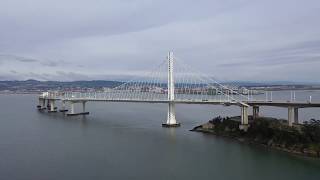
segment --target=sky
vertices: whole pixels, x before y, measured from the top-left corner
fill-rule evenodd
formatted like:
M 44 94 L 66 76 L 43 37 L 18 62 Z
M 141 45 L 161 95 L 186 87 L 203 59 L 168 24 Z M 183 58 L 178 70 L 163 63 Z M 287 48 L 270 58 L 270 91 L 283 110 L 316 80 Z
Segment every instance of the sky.
M 175 56 L 198 71 L 223 81 L 281 81 L 304 82 L 320 82 L 320 0 L 162 0 L 27 0 L 0 0 L 0 80 L 24 80 L 28 79 L 68 81 L 81 80 L 100 80 L 125 79 L 143 72 L 149 71 L 166 59 L 167 51 L 173 51 Z

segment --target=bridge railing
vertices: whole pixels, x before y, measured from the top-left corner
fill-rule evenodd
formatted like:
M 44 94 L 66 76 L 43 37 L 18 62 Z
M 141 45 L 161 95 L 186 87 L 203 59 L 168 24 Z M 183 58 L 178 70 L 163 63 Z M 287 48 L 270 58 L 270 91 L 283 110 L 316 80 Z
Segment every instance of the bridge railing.
M 232 102 L 236 101 L 241 102 L 253 101 L 266 102 L 274 102 L 278 101 L 287 102 L 293 102 L 297 101 L 302 102 L 311 102 L 311 96 L 308 95 L 301 92 L 297 98 L 292 92 L 290 98 L 290 92 L 282 92 L 269 92 L 253 95 L 243 96 L 245 95 L 232 94 L 226 95 L 221 93 L 211 94 L 205 91 L 191 92 L 180 92 L 178 91 L 175 95 L 175 100 L 180 101 L 199 101 Z M 132 90 L 110 90 L 103 92 L 63 92 L 55 91 L 49 92 L 45 92 L 40 95 L 41 98 L 56 99 L 71 99 L 104 100 L 121 100 L 144 101 L 142 100 L 151 101 L 164 101 L 168 100 L 168 95 L 166 91 L 160 91 L 156 92 L 154 91 Z M 317 101 L 317 99 L 313 99 L 313 101 Z
M 111 90 L 107 92 L 47 92 L 42 94 L 41 96 L 50 99 L 54 99 L 77 100 L 124 100 L 141 101 L 145 100 L 146 101 L 164 101 L 168 100 L 168 94 L 161 92 L 149 92 L 117 90 Z M 236 101 L 233 99 L 237 98 L 240 100 L 241 96 L 237 97 L 236 95 L 228 97 L 223 94 L 218 94 L 198 93 L 200 92 L 192 94 L 184 93 L 179 93 L 175 95 L 175 100 L 180 101 L 200 101 L 231 102 Z

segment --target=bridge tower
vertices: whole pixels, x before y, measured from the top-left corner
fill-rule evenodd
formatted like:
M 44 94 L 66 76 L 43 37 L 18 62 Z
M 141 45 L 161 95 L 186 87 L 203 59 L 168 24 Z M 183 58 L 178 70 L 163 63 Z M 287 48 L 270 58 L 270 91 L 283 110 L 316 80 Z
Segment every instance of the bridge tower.
M 163 127 L 176 127 L 180 126 L 180 123 L 177 123 L 175 115 L 175 106 L 174 99 L 175 101 L 175 97 L 174 74 L 174 63 L 173 52 L 169 52 L 167 57 L 168 63 L 168 83 L 167 81 L 168 87 L 168 102 L 169 100 L 168 109 L 167 120 L 165 124 L 162 124 Z

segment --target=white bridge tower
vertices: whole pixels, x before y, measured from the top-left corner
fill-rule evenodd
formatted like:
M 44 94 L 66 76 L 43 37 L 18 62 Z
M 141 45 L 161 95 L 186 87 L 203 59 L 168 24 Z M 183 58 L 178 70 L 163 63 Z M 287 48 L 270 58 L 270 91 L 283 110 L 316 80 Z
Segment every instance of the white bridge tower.
M 168 111 L 167 120 L 165 124 L 162 124 L 164 128 L 165 127 L 176 127 L 180 126 L 180 123 L 177 123 L 175 115 L 175 102 L 174 104 L 175 96 L 175 92 L 174 77 L 174 73 L 173 75 L 174 69 L 174 63 L 173 52 L 169 52 L 167 57 L 168 63 L 168 100 L 169 102 L 168 107 Z

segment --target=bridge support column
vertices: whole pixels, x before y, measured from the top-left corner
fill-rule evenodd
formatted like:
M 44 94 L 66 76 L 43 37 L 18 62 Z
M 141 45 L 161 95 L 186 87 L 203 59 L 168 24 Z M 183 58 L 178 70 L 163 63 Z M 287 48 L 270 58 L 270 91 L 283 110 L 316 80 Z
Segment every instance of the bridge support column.
M 299 122 L 299 114 L 298 116 L 299 112 L 299 111 L 297 107 L 295 107 L 294 110 L 294 123 L 298 124 Z
M 83 112 L 77 113 L 75 113 L 74 104 L 78 102 L 76 102 L 70 101 L 70 113 L 67 114 L 67 116 L 71 116 L 84 115 L 88 115 L 89 113 L 90 112 L 85 112 L 85 105 L 86 101 L 80 101 L 82 102 Z
M 298 107 L 288 107 L 288 125 L 291 126 L 294 124 L 292 123 L 297 123 L 298 125 L 299 121 L 299 117 L 298 114 L 299 110 L 298 112 Z
M 71 116 L 75 115 L 75 109 L 74 104 L 76 104 L 72 101 L 69 101 L 69 103 L 70 109 L 68 114 L 67 115 L 67 116 Z
M 73 114 L 75 113 L 74 106 L 74 102 L 70 102 L 70 113 Z
M 290 106 L 289 108 L 288 106 L 288 125 L 291 126 L 292 126 L 295 120 L 295 108 Z
M 253 120 L 256 120 L 259 116 L 259 106 L 253 106 Z
M 61 107 L 60 112 L 67 112 L 68 110 L 66 108 L 66 103 L 63 99 L 62 102 L 62 109 Z
M 47 99 L 47 109 L 50 110 L 50 101 L 51 100 Z
M 39 98 L 39 104 L 37 105 L 37 109 L 40 110 L 46 109 L 45 106 L 45 99 L 41 98 Z
M 241 106 L 241 123 L 239 127 L 239 129 L 246 131 L 247 131 L 248 127 L 249 127 L 248 116 L 248 107 L 246 106 Z
M 42 104 L 42 109 L 46 109 L 46 106 L 45 108 L 46 104 L 46 99 L 43 99 Z
M 47 112 L 57 112 L 55 105 L 55 100 L 50 100 L 50 110 Z
M 174 102 L 170 102 L 168 106 L 168 109 L 167 120 L 165 124 L 162 124 L 163 127 L 179 127 L 180 125 L 180 123 L 177 123 L 175 115 L 175 106 Z
M 86 101 L 83 101 L 82 104 L 82 109 L 83 111 L 82 110 L 83 113 L 86 112 Z
M 42 100 L 43 99 L 39 98 L 39 102 L 37 106 L 37 109 L 40 110 L 41 110 Z

